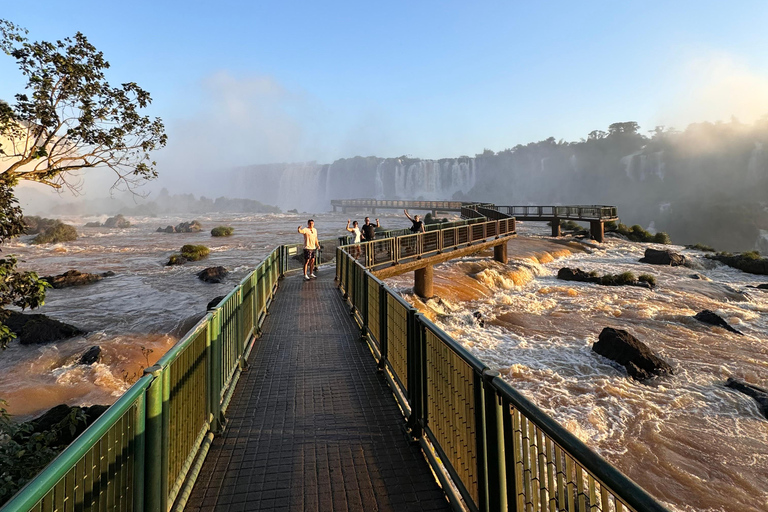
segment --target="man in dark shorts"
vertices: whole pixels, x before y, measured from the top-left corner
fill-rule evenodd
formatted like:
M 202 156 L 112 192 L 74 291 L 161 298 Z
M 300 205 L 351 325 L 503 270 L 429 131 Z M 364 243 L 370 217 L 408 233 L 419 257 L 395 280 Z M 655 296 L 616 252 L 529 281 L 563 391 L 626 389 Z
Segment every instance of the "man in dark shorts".
M 420 216 L 416 214 L 413 218 L 408 214 L 407 210 L 403 210 L 406 216 L 413 224 L 409 231 L 416 233 L 421 233 L 425 232 L 425 227 L 423 221 L 420 220 Z
M 317 278 L 314 273 L 315 263 L 315 257 L 316 251 L 319 247 L 317 231 L 314 227 L 314 220 L 310 219 L 306 228 L 298 227 L 298 233 L 304 235 L 304 279 L 308 281 L 312 278 Z
M 370 223 L 370 218 L 365 216 L 365 222 L 361 229 L 363 241 L 371 241 L 375 239 L 375 228 L 380 227 L 379 220 L 380 219 L 376 219 L 376 224 L 374 225 Z

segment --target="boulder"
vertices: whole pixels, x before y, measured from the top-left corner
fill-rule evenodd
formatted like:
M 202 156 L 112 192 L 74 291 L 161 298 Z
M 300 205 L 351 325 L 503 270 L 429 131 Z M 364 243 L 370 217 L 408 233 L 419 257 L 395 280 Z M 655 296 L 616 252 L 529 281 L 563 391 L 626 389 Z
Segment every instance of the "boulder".
M 98 346 L 92 346 L 84 353 L 80 357 L 77 362 L 77 364 L 84 365 L 91 365 L 100 361 L 101 357 L 102 349 Z
M 649 248 L 645 250 L 645 256 L 638 261 L 645 263 L 660 265 L 680 266 L 686 264 L 686 258 L 683 256 L 670 250 L 658 250 Z
M 158 227 L 156 231 L 157 232 L 173 233 L 175 232 L 175 228 L 174 227 L 169 225 L 166 228 Z
M 474 311 L 473 316 L 476 320 L 479 327 L 483 327 L 486 325 L 485 324 L 482 313 L 479 311 Z
M 48 317 L 42 314 L 25 314 L 14 311 L 7 311 L 8 315 L 4 322 L 9 329 L 16 334 L 17 338 L 22 345 L 49 343 L 70 338 L 79 335 L 84 334 L 85 332 L 73 326 Z
M 102 227 L 101 223 L 97 221 L 93 221 L 95 222 L 89 222 L 84 225 L 84 227 L 91 228 L 97 228 Z
M 225 297 L 225 295 L 220 296 L 216 297 L 209 302 L 207 306 L 207 310 L 211 310 L 216 308 L 216 307 Z
M 179 233 L 200 232 L 202 229 L 202 225 L 196 220 L 190 222 L 185 222 L 181 223 L 175 227 L 175 232 Z
M 205 269 L 197 274 L 198 278 L 204 282 L 215 283 L 221 283 L 228 274 L 228 271 L 222 266 L 218 266 L 216 267 L 210 267 Z
M 104 222 L 103 227 L 110 228 L 127 228 L 131 226 L 131 223 L 121 214 L 109 218 Z
M 600 279 L 599 277 L 591 273 L 588 273 L 578 268 L 573 269 L 565 267 L 566 268 L 561 268 L 558 272 L 557 278 L 563 280 L 586 282 L 599 283 Z
M 721 317 L 715 313 L 709 310 L 703 310 L 695 315 L 694 318 L 704 323 L 710 324 L 716 326 L 721 327 L 727 330 L 736 334 L 742 335 L 744 334 L 732 327 Z
M 115 275 L 114 272 L 109 271 L 99 274 L 82 273 L 76 270 L 70 270 L 62 274 L 54 276 L 47 276 L 40 278 L 49 283 L 52 287 L 57 289 L 88 284 L 99 281 L 106 277 L 110 277 Z
M 707 278 L 707 277 L 700 274 L 691 274 L 687 276 L 692 279 L 699 280 L 707 281 L 711 281 L 711 279 Z
M 600 355 L 617 362 L 625 367 L 630 377 L 642 381 L 655 376 L 668 375 L 673 373 L 672 367 L 656 355 L 644 344 L 625 330 L 606 327 L 601 332 L 597 342 L 593 344 L 592 350 Z
M 51 432 L 52 436 L 45 439 L 45 443 L 50 447 L 64 446 L 69 444 L 110 407 L 106 405 L 94 405 L 87 407 L 71 406 L 60 404 L 50 409 L 42 415 L 21 425 L 20 433 L 16 435 L 15 439 L 20 442 L 36 433 Z M 71 418 L 75 418 L 82 413 L 82 418 L 73 422 Z
M 768 419 L 768 390 L 746 383 L 746 382 L 729 377 L 725 385 L 730 388 L 734 389 L 747 395 L 755 399 L 758 403 L 761 413 Z

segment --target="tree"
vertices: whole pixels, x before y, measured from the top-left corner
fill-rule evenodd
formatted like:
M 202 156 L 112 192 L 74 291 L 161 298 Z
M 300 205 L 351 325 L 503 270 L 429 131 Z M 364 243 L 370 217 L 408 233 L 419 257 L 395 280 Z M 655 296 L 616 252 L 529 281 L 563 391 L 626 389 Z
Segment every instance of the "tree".
M 609 131 L 610 135 L 625 134 L 637 134 L 639 129 L 639 124 L 636 122 L 620 122 L 609 125 Z
M 82 34 L 56 42 L 29 42 L 26 37 L 27 32 L 10 22 L 0 19 L 0 50 L 16 59 L 22 75 L 27 77 L 26 93 L 15 94 L 15 103 L 0 100 L 0 246 L 7 240 L 24 233 L 21 211 L 12 189 L 21 180 L 35 181 L 59 189 L 64 185 L 77 190 L 78 182 L 72 181 L 74 171 L 93 168 L 108 168 L 117 174 L 115 185 L 125 184 L 129 190 L 142 181 L 156 177 L 155 163 L 149 157 L 150 152 L 165 145 L 166 137 L 162 120 L 141 115 L 139 111 L 151 103 L 150 95 L 134 83 L 125 83 L 118 87 L 110 87 L 104 72 L 109 66 L 102 53 L 92 46 Z M 12 304 L 23 309 L 39 307 L 43 304 L 47 283 L 40 281 L 34 272 L 17 272 L 15 258 L 11 255 L 0 259 L 0 347 L 4 348 L 15 336 L 4 324 L 8 314 L 3 308 Z
M 71 180 L 73 171 L 95 168 L 110 168 L 116 175 L 115 185 L 124 184 L 130 189 L 143 180 L 156 177 L 156 163 L 150 159 L 150 152 L 165 145 L 166 137 L 162 120 L 141 115 L 139 111 L 151 103 L 150 94 L 131 81 L 118 87 L 109 86 L 104 73 L 110 66 L 102 54 L 79 32 L 73 37 L 54 42 L 29 42 L 22 30 L 8 21 L 0 20 L 0 49 L 15 59 L 22 74 L 27 77 L 26 93 L 15 94 L 15 103 L 0 102 L 0 159 L 0 180 L 12 187 L 21 179 L 40 182 L 58 189 L 65 185 L 76 189 L 79 183 Z

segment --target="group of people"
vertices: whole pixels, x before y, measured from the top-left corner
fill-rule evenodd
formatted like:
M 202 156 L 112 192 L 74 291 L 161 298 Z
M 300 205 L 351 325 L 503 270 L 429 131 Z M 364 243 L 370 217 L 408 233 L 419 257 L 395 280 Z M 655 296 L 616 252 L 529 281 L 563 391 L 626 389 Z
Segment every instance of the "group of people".
M 314 225 L 314 219 L 308 220 L 307 227 L 298 226 L 298 232 L 304 236 L 304 280 L 308 281 L 317 277 L 314 271 L 315 269 L 316 253 L 320 248 L 317 231 Z M 361 228 L 355 220 L 350 228 L 350 220 L 347 221 L 346 231 L 353 233 L 354 239 L 352 243 L 357 244 L 362 242 L 373 241 L 375 238 L 375 230 L 380 227 L 379 219 L 375 219 L 375 224 L 371 223 L 369 217 L 365 217 L 365 222 Z M 404 210 L 404 214 L 412 223 L 411 232 L 416 233 L 425 232 L 425 226 L 419 215 L 410 216 L 407 210 Z

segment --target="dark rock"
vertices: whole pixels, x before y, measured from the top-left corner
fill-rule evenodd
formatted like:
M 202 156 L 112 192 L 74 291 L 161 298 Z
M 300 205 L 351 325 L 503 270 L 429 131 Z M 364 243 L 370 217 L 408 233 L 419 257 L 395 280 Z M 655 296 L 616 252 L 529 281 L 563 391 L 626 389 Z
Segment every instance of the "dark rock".
M 105 277 L 110 277 L 116 275 L 110 271 L 99 274 L 82 273 L 76 270 L 70 270 L 62 274 L 55 276 L 46 276 L 41 279 L 49 283 L 52 287 L 57 289 L 88 284 L 102 280 Z
M 86 365 L 91 365 L 98 362 L 101 358 L 102 351 L 100 346 L 91 346 L 86 352 L 82 354 L 78 360 L 77 364 Z
M 708 281 L 711 281 L 711 279 L 707 278 L 707 277 L 700 274 L 690 274 L 688 277 L 692 279 Z
M 297 209 L 290 209 L 286 211 L 288 212 L 286 213 L 292 213 L 297 214 L 299 213 Z
M 768 283 L 764 284 L 762 284 L 755 286 L 750 286 L 750 287 L 762 290 L 764 290 L 768 291 Z
M 721 317 L 715 313 L 709 310 L 703 310 L 695 315 L 694 318 L 704 323 L 710 324 L 716 326 L 721 327 L 731 332 L 741 335 L 744 334 L 732 327 Z
M 645 250 L 645 256 L 638 261 L 645 263 L 660 265 L 680 266 L 686 264 L 686 258 L 683 256 L 670 250 L 658 250 L 649 248 Z
M 473 313 L 473 317 L 477 320 L 477 322 L 480 327 L 484 327 L 484 322 L 482 313 L 480 311 L 476 311 Z
M 158 232 L 173 233 L 175 232 L 175 228 L 172 226 L 167 226 L 166 228 L 158 227 L 159 228 L 155 231 Z
M 64 404 L 60 404 L 50 409 L 42 415 L 28 422 L 23 423 L 20 430 L 24 433 L 16 435 L 16 441 L 22 440 L 36 433 L 49 432 L 54 435 L 47 440 L 47 446 L 54 447 L 68 445 L 110 407 L 106 405 L 94 405 L 87 407 L 81 407 L 77 406 L 71 407 Z
M 67 339 L 79 335 L 86 333 L 85 332 L 73 326 L 53 319 L 41 314 L 25 314 L 14 311 L 7 311 L 8 316 L 3 323 L 15 334 L 21 345 L 36 344 L 42 344 Z
M 121 213 L 117 215 L 109 218 L 105 221 L 103 226 L 107 228 L 127 228 L 131 226 L 130 222 L 126 219 L 124 217 Z
M 181 223 L 175 227 L 175 232 L 179 233 L 200 232 L 202 229 L 202 225 L 196 220 L 190 222 L 185 222 Z
M 216 297 L 209 302 L 207 306 L 207 310 L 212 310 L 216 308 L 216 306 L 226 297 L 223 295 L 221 296 Z
M 57 221 L 58 223 L 54 226 L 41 231 L 39 233 L 32 241 L 33 244 L 62 243 L 61 242 L 73 241 L 77 239 L 77 232 L 74 227 Z
M 198 278 L 205 282 L 214 283 L 221 283 L 228 274 L 228 272 L 222 265 L 217 267 L 210 267 L 205 269 L 197 274 Z
M 729 377 L 725 385 L 730 388 L 734 389 L 747 395 L 753 398 L 758 402 L 761 413 L 768 419 L 768 390 L 749 384 L 745 382 Z
M 574 269 L 569 268 L 565 267 L 566 268 L 561 268 L 558 272 L 557 278 L 563 280 L 585 282 L 599 283 L 600 279 L 599 277 L 590 273 L 585 272 L 578 268 Z
M 58 219 L 54 219 L 42 218 L 38 216 L 24 216 L 22 221 L 25 227 L 26 234 L 37 234 L 53 228 L 62 222 Z
M 672 374 L 673 370 L 671 366 L 653 353 L 648 347 L 626 331 L 608 327 L 603 329 L 597 342 L 593 344 L 593 351 L 624 366 L 631 377 L 641 381 L 656 376 Z
M 102 227 L 101 223 L 97 221 L 93 222 L 89 222 L 84 225 L 84 227 L 91 228 L 97 228 Z

